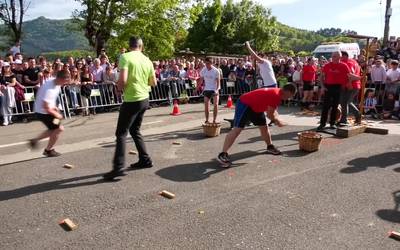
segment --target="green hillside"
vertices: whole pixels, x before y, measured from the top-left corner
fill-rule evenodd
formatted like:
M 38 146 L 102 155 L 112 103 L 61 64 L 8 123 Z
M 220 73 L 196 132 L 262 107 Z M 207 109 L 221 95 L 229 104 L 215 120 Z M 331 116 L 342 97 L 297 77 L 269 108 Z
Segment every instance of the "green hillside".
M 72 31 L 71 28 L 72 23 L 71 20 L 52 20 L 42 17 L 38 18 L 24 23 L 23 30 L 22 48 L 24 53 L 28 55 L 37 55 L 46 52 L 73 50 L 85 50 L 90 49 L 89 45 L 85 37 L 83 32 Z
M 22 43 L 24 53 L 28 55 L 36 55 L 44 53 L 60 51 L 83 50 L 90 50 L 90 47 L 84 35 L 83 31 L 80 32 L 72 29 L 72 22 L 70 19 L 62 20 L 53 20 L 42 17 L 25 22 L 23 28 L 24 31 Z M 339 37 L 328 33 L 325 31 L 332 31 L 332 29 L 324 29 L 319 31 L 310 31 L 294 28 L 277 22 L 277 27 L 279 31 L 279 37 L 280 47 L 282 51 L 287 51 L 291 50 L 295 52 L 304 51 L 312 51 L 320 42 L 337 40 Z M 333 29 L 336 33 L 336 35 L 340 33 L 340 29 Z M 0 44 L 5 38 L 0 37 Z

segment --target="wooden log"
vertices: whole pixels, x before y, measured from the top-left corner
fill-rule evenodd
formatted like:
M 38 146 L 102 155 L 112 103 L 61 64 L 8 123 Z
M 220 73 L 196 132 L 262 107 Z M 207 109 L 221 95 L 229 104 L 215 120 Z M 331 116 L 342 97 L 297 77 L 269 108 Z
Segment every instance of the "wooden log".
M 367 126 L 366 131 L 365 129 L 365 133 L 370 133 L 383 135 L 387 135 L 389 132 L 389 130 L 384 128 L 374 127 L 371 126 Z
M 359 134 L 364 133 L 366 129 L 366 127 L 365 125 L 361 125 L 359 126 L 354 126 L 337 128 L 336 133 L 336 134 L 338 137 L 347 138 L 358 135 Z

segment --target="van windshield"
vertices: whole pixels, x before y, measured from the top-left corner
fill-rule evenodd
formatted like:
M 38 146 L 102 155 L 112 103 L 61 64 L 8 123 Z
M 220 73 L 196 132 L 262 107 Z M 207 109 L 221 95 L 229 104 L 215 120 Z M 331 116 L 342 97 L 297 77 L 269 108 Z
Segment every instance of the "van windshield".
M 326 57 L 324 58 L 329 59 L 331 58 L 331 54 L 333 53 L 329 52 L 326 52 L 324 53 L 314 53 L 313 56 L 319 59 L 321 59 L 321 57 Z

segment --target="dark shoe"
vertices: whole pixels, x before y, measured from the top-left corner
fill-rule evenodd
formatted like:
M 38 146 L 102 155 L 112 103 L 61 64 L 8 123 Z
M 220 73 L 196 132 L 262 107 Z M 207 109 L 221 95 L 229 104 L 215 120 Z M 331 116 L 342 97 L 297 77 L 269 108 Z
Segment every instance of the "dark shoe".
M 337 129 L 337 126 L 335 124 L 331 124 L 329 128 L 332 129 Z
M 126 176 L 126 175 L 123 170 L 113 170 L 103 175 L 103 179 L 107 181 L 112 181 L 114 178 L 122 176 Z
M 57 157 L 61 155 L 61 153 L 55 151 L 54 149 L 48 150 L 45 149 L 43 153 L 43 155 L 47 156 L 48 157 Z
M 133 169 L 140 169 L 149 168 L 153 167 L 153 163 L 150 161 L 145 162 L 141 161 L 134 163 L 130 165 L 130 168 Z
M 37 149 L 38 145 L 38 141 L 36 139 L 33 139 L 29 140 L 29 147 L 32 149 Z
M 222 164 L 222 166 L 228 168 L 226 167 L 230 167 L 231 163 L 230 158 L 229 160 L 229 155 L 225 152 L 221 152 L 218 156 L 217 158 L 218 162 Z
M 275 146 L 271 144 L 272 145 L 268 145 L 267 147 L 267 151 L 266 152 L 273 155 L 279 155 L 283 153 L 275 147 Z
M 323 132 L 325 130 L 325 126 L 320 126 L 318 127 L 317 127 L 316 131 L 319 132 Z
M 267 125 L 270 127 L 274 126 L 276 124 L 272 121 Z

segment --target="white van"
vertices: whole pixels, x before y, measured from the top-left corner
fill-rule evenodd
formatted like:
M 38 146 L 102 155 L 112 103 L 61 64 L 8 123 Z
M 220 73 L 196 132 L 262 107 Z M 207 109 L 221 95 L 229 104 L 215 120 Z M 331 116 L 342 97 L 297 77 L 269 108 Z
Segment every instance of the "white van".
M 341 51 L 345 51 L 349 54 L 349 58 L 353 58 L 358 56 L 360 53 L 360 49 L 358 44 L 356 43 L 348 43 L 333 42 L 329 43 L 324 43 L 316 47 L 314 51 L 313 52 L 314 57 L 321 58 L 322 56 L 328 59 L 331 57 L 332 52 Z

